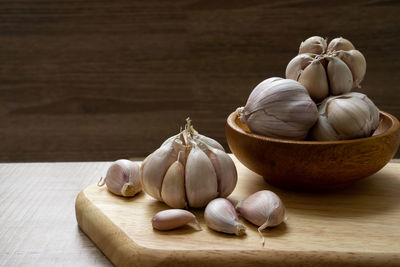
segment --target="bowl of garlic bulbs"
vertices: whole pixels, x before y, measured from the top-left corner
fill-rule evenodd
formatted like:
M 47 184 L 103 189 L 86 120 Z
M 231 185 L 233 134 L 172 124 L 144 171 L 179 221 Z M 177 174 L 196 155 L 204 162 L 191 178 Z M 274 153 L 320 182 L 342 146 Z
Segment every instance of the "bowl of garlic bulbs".
M 381 169 L 393 158 L 399 146 L 400 140 L 400 122 L 391 114 L 381 111 L 364 93 L 352 92 L 354 88 L 359 88 L 366 72 L 366 60 L 350 41 L 343 38 L 335 38 L 329 43 L 321 37 L 313 36 L 304 41 L 300 46 L 298 55 L 290 61 L 286 69 L 286 79 L 275 77 L 264 80 L 253 89 L 244 107 L 240 107 L 229 116 L 226 123 L 226 136 L 229 147 L 235 155 L 246 167 L 263 176 L 268 183 L 283 188 L 305 190 L 335 189 L 344 187 L 359 179 L 369 176 Z

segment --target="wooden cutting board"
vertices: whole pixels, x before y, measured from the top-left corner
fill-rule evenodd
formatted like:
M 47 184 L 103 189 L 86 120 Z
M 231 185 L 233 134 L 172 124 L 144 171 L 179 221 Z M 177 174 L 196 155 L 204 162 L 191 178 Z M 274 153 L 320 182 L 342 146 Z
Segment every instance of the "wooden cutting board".
M 272 187 L 265 182 L 262 177 L 247 169 L 233 157 L 238 170 L 239 177 L 237 187 L 228 199 L 235 203 L 258 190 L 267 189 L 272 190 L 280 196 L 287 209 L 287 221 L 279 226 L 263 231 L 266 242 L 264 248 L 260 242 L 260 237 L 254 225 L 244 222 L 247 227 L 247 235 L 240 237 L 214 232 L 205 225 L 203 217 L 203 210 L 192 210 L 197 217 L 203 229 L 199 232 L 188 226 L 176 230 L 165 232 L 154 230 L 151 225 L 151 218 L 156 212 L 169 208 L 164 204 L 155 200 L 143 193 L 129 199 L 116 196 L 108 192 L 106 188 L 92 185 L 81 191 L 76 200 L 76 216 L 79 226 L 111 261 L 118 266 L 227 266 L 239 266 L 324 265 L 361 265 L 376 266 L 387 265 L 400 266 L 400 163 L 389 163 L 384 169 L 372 176 L 357 182 L 351 187 L 335 192 L 318 194 L 314 193 L 289 192 Z

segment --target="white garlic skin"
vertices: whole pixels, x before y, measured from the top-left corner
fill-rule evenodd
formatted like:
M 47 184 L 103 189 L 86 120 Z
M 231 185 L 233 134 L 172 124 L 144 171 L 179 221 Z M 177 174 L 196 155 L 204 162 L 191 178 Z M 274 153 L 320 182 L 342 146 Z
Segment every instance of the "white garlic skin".
M 239 236 L 244 234 L 246 230 L 245 226 L 240 223 L 236 211 L 231 202 L 224 198 L 218 198 L 209 202 L 204 212 L 204 218 L 207 226 L 212 229 L 216 231 L 225 233 L 230 234 L 234 234 Z
M 330 41 L 326 48 L 326 40 L 318 36 L 312 36 L 300 45 L 299 54 L 288 63 L 285 74 L 286 78 L 298 81 L 307 89 L 311 97 L 317 104 L 329 95 L 337 95 L 350 92 L 352 88 L 360 87 L 360 84 L 364 77 L 366 72 L 366 60 L 360 51 L 356 50 L 353 44 L 348 40 L 342 37 L 336 38 Z M 309 59 L 314 57 L 314 60 L 319 60 L 323 67 L 324 72 L 319 66 L 315 66 L 311 72 L 310 62 L 316 62 Z M 328 95 L 325 80 L 327 80 L 329 85 Z
M 245 107 L 241 110 L 239 115 L 242 122 L 248 125 L 252 132 L 270 137 L 298 140 L 305 139 L 309 130 L 318 118 L 317 106 L 311 98 L 304 86 L 293 80 L 274 77 L 263 81 L 253 90 L 248 99 Z
M 196 208 L 200 208 L 205 206 L 210 201 L 218 196 L 218 183 L 216 174 L 213 166 L 210 160 L 204 152 L 196 145 L 191 149 L 188 157 L 185 170 L 185 185 L 189 206 Z
M 208 202 L 217 197 L 225 197 L 232 193 L 237 183 L 237 171 L 232 159 L 225 153 L 222 146 L 216 141 L 208 137 L 200 135 L 192 126 L 189 118 L 184 130 L 177 135 L 170 137 L 163 143 L 161 147 L 151 154 L 144 160 L 140 171 L 140 175 L 144 191 L 151 196 L 165 203 L 172 208 L 185 208 L 189 207 L 200 208 L 206 206 Z
M 133 162 L 129 160 L 124 159 L 120 159 L 112 163 L 107 172 L 105 179 L 105 183 L 109 191 L 117 195 L 121 196 L 130 197 L 135 195 L 140 192 L 142 188 L 139 176 L 139 172 L 140 166 L 137 162 Z
M 299 54 L 307 53 L 320 54 L 325 53 L 325 52 L 327 49 L 327 43 L 325 39 L 319 36 L 312 36 L 301 43 L 299 49 Z
M 178 209 L 170 209 L 161 211 L 154 215 L 152 219 L 152 225 L 155 229 L 163 231 L 168 230 L 172 230 L 183 226 L 187 224 L 191 224 L 196 230 L 201 230 L 201 227 L 194 214 L 186 210 Z
M 273 192 L 268 190 L 263 190 L 255 193 L 251 195 L 245 199 L 239 202 L 236 208 L 240 215 L 244 217 L 245 219 L 258 226 L 263 226 L 261 230 L 267 227 L 277 226 L 284 220 L 285 216 L 285 207 L 283 203 L 279 197 Z
M 310 135 L 313 140 L 324 141 L 330 141 L 343 140 L 366 137 L 371 136 L 379 124 L 379 110 L 371 100 L 365 94 L 354 92 L 343 94 L 344 95 L 330 97 L 324 100 L 319 107 L 319 118 L 317 122 L 310 132 Z

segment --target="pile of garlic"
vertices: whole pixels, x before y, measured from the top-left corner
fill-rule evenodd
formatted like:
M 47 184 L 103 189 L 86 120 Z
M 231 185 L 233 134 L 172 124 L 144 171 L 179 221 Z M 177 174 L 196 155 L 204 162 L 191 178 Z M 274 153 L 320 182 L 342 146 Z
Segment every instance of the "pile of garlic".
M 326 40 L 318 36 L 313 36 L 301 43 L 299 50 L 299 54 L 288 63 L 286 70 L 286 78 L 295 80 L 301 83 L 308 91 L 312 99 L 318 103 L 330 95 L 338 95 L 350 92 L 354 88 L 358 87 L 363 79 L 366 72 L 366 61 L 362 53 L 355 49 L 354 45 L 348 40 L 341 37 L 333 39 L 328 46 Z
M 145 192 L 156 199 L 164 202 L 169 206 L 173 208 L 184 208 L 189 206 L 195 208 L 200 208 L 205 206 L 213 199 L 219 197 L 226 197 L 231 194 L 235 187 L 237 182 L 237 172 L 233 160 L 225 152 L 223 148 L 217 141 L 200 134 L 192 127 L 190 119 L 188 117 L 185 129 L 178 134 L 169 138 L 155 151 L 146 158 L 141 165 L 140 174 L 140 179 Z
M 356 50 L 353 44 L 348 40 L 341 37 L 333 39 L 328 45 L 326 40 L 318 36 L 312 36 L 300 44 L 299 54 L 290 61 L 286 69 L 286 79 L 274 77 L 267 79 L 256 86 L 250 95 L 245 106 L 237 110 L 241 122 L 247 125 L 252 132 L 270 137 L 297 140 L 337 141 L 371 136 L 379 124 L 379 110 L 367 96 L 361 93 L 349 92 L 354 88 L 359 87 L 366 73 L 366 60 L 360 51 Z

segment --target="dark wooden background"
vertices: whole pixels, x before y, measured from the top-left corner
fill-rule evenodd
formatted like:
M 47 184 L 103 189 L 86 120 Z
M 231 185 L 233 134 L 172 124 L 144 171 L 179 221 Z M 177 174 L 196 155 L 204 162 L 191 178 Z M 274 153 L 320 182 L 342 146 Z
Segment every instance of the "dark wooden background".
M 283 76 L 286 65 L 296 54 L 300 42 L 313 34 L 331 38 L 342 36 L 351 40 L 367 59 L 367 74 L 360 90 L 368 95 L 379 108 L 400 117 L 399 71 L 400 67 L 400 0 L 374 1 L 296 1 L 222 0 L 154 1 L 122 0 L 3 0 L 0 5 L 0 161 L 80 161 L 107 160 L 146 155 L 158 147 L 164 139 L 177 132 L 187 116 L 191 117 L 198 130 L 222 143 L 226 147 L 224 124 L 229 113 L 245 103 L 250 92 L 263 79 L 273 76 Z

